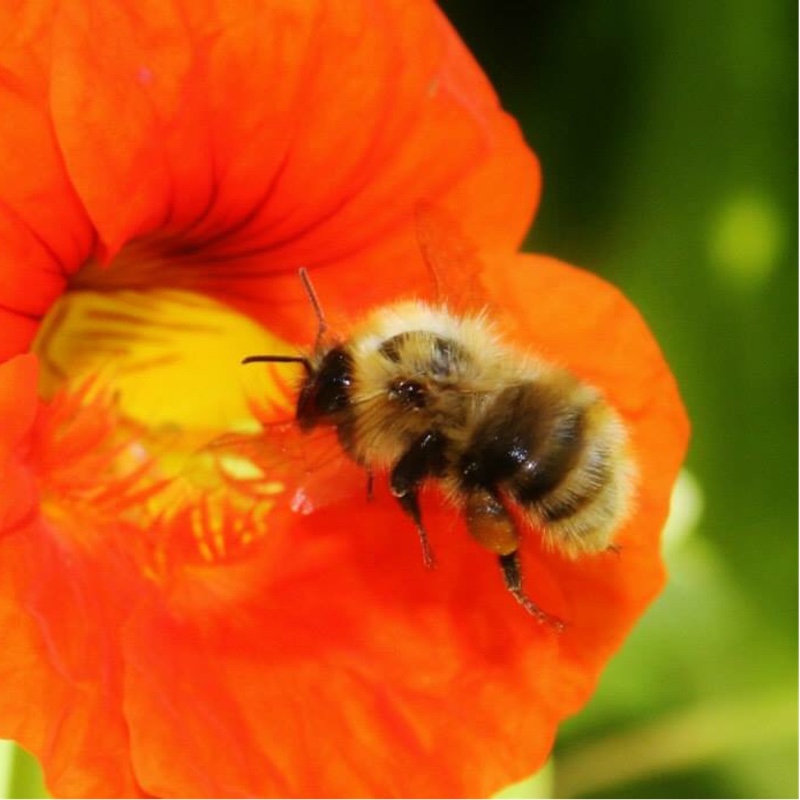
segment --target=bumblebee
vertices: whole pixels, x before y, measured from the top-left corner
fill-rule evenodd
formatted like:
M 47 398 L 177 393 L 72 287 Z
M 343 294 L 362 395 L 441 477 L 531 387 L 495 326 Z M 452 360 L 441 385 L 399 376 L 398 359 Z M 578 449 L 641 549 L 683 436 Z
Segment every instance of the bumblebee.
M 628 450 L 625 426 L 598 390 L 562 368 L 505 345 L 485 314 L 457 315 L 443 305 L 407 301 L 375 309 L 344 340 L 329 339 L 325 317 L 306 270 L 299 273 L 320 325 L 310 356 L 254 355 L 242 362 L 298 362 L 306 370 L 297 398 L 296 423 L 303 432 L 322 426 L 332 426 L 345 453 L 372 476 L 376 472 L 388 472 L 390 490 L 417 529 L 426 566 L 435 564 L 418 501 L 423 481 L 437 481 L 450 501 L 464 516 L 470 535 L 496 556 L 508 590 L 528 613 L 560 630 L 563 624 L 540 608 L 523 590 L 519 556 L 520 527 L 538 528 L 546 546 L 572 558 L 613 548 L 613 536 L 630 511 L 634 469 Z

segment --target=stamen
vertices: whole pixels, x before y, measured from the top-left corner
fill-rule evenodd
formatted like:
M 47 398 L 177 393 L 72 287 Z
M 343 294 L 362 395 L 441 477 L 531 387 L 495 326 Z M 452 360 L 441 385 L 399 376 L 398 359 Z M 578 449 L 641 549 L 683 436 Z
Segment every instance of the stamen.
M 89 264 L 73 281 L 43 323 L 34 347 L 42 362 L 41 396 L 45 398 L 30 456 L 39 483 L 44 516 L 57 521 L 56 531 L 88 547 L 102 544 L 104 537 L 117 537 L 120 548 L 129 553 L 149 580 L 166 580 L 177 571 L 193 565 L 205 568 L 229 564 L 269 542 L 271 515 L 286 489 L 279 469 L 272 469 L 270 458 L 255 460 L 246 451 L 226 461 L 208 444 L 233 431 L 259 430 L 261 424 L 291 417 L 297 369 L 277 362 L 243 369 L 241 359 L 252 353 L 291 353 L 296 350 L 249 319 L 203 295 L 158 286 L 163 274 L 145 248 L 122 253 L 108 269 Z
M 283 484 L 242 461 L 238 470 L 250 476 L 239 481 L 232 471 L 222 472 L 216 453 L 174 433 L 167 439 L 169 457 L 164 459 L 165 438 L 125 418 L 112 391 L 101 388 L 95 377 L 61 390 L 43 410 L 30 457 L 40 483 L 44 515 L 58 521 L 57 530 L 89 547 L 101 544 L 101 537 L 124 536 L 123 546 L 135 556 L 144 575 L 161 581 L 175 569 L 195 562 L 210 565 L 228 563 L 267 539 L 270 513 L 284 489 Z

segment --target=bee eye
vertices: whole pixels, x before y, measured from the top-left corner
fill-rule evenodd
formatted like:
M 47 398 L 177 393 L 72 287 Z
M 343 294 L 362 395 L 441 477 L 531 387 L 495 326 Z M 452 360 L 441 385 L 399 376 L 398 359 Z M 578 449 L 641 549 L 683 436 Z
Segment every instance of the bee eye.
M 391 383 L 388 391 L 390 399 L 399 401 L 404 405 L 410 408 L 423 408 L 427 402 L 427 393 L 424 387 L 419 383 L 415 381 L 406 379 L 397 379 Z

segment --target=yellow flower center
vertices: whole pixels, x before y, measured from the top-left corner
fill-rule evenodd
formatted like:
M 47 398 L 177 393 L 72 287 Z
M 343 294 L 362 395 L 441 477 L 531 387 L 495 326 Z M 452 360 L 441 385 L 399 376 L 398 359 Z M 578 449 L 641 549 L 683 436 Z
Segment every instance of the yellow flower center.
M 266 536 L 266 520 L 275 497 L 284 487 L 243 456 L 219 443 L 248 432 L 256 436 L 260 428 L 251 408 L 257 402 L 261 416 L 290 419 L 293 405 L 286 371 L 240 364 L 243 357 L 259 353 L 292 353 L 293 349 L 248 318 L 200 294 L 177 289 L 92 285 L 92 267 L 60 298 L 44 320 L 34 347 L 42 362 L 40 394 L 49 402 L 44 432 L 35 451 L 45 516 L 63 533 L 90 546 L 93 536 L 118 536 L 147 574 L 161 578 L 177 566 L 217 564 L 235 559 Z M 236 492 L 237 481 L 248 489 Z

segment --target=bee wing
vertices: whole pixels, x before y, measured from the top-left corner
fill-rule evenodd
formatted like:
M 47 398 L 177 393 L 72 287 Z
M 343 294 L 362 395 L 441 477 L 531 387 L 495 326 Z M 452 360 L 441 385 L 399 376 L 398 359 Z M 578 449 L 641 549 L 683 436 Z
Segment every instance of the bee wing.
M 306 514 L 366 491 L 365 473 L 343 451 L 333 430 L 329 428 L 318 428 L 308 433 L 301 433 L 294 422 L 266 425 L 261 432 L 250 434 L 228 433 L 212 441 L 205 449 L 214 460 L 218 476 L 236 491 L 252 496 L 254 500 L 270 498 L 288 502 L 293 512 Z
M 443 303 L 453 311 L 462 313 L 479 312 L 489 305 L 488 297 L 482 288 L 481 276 L 484 266 L 477 247 L 464 232 L 456 220 L 440 207 L 421 200 L 415 207 L 415 225 L 418 244 L 424 261 L 431 275 L 437 301 Z

